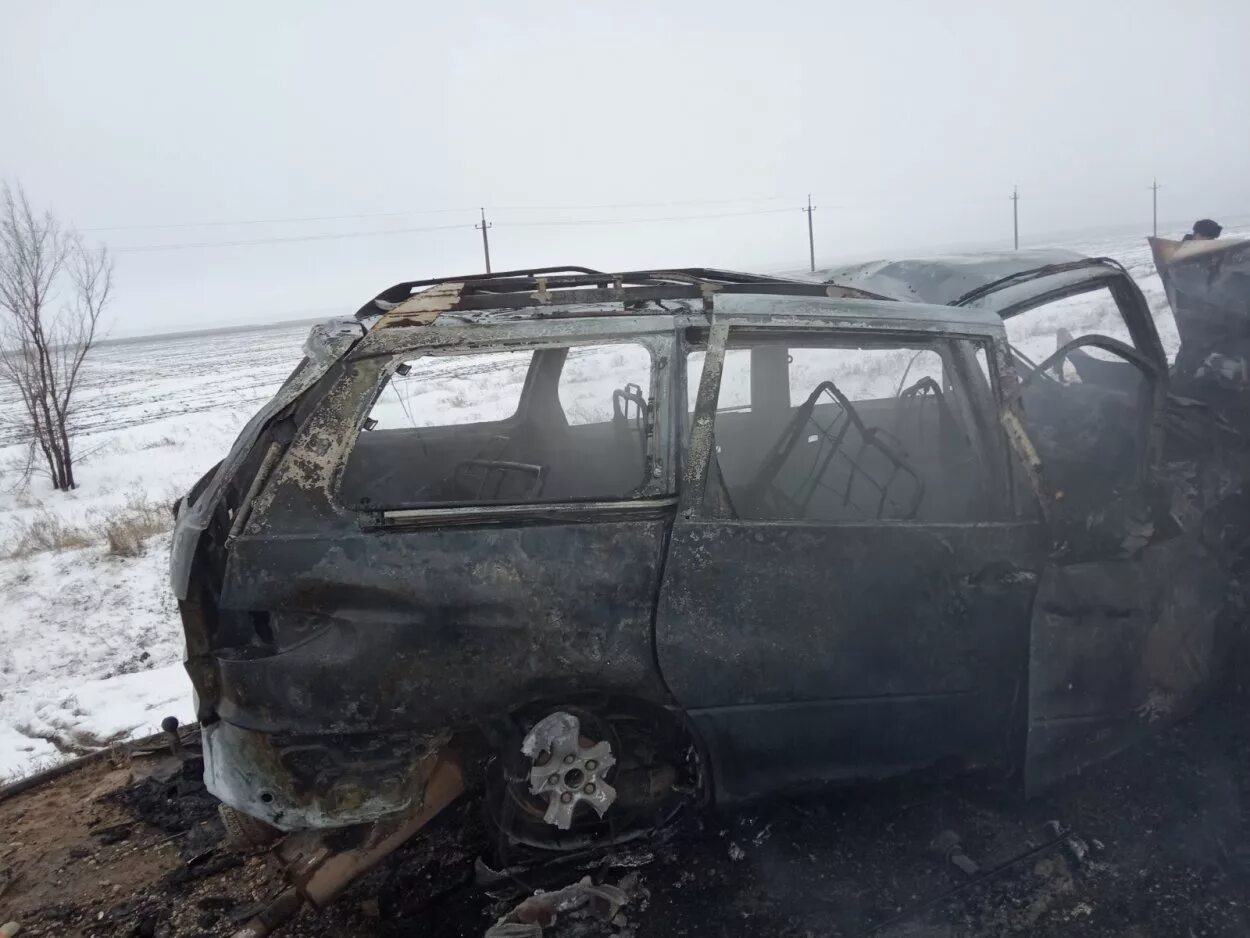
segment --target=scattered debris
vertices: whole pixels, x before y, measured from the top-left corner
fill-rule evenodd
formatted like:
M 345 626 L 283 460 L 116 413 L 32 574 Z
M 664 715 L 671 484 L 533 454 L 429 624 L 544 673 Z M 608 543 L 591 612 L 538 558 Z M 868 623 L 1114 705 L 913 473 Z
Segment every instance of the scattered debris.
M 226 841 L 232 849 L 245 853 L 253 853 L 261 851 L 273 845 L 280 836 L 280 832 L 258 819 L 238 811 L 222 803 L 217 809 L 225 834 Z
M 731 843 L 729 847 L 728 854 L 730 859 L 735 862 L 742 861 L 745 857 L 745 851 L 736 843 Z
M 107 773 L 87 796 L 87 801 L 92 802 L 129 786 L 134 781 L 134 773 L 128 768 L 123 768 Z
M 495 870 L 480 856 L 475 859 L 474 868 L 474 881 L 475 885 L 486 888 L 494 887 L 504 883 L 511 882 L 511 876 L 507 870 Z
M 1084 862 L 1089 852 L 1089 847 L 1083 839 L 1075 835 L 1066 838 L 1065 847 L 1070 858 L 1078 865 Z
M 968 876 L 976 876 L 980 871 L 980 866 L 964 852 L 960 836 L 952 829 L 941 830 L 931 843 L 931 849 L 946 862 L 951 864 Z
M 105 846 L 115 844 L 128 839 L 131 835 L 133 826 L 129 821 L 91 829 L 91 833 L 98 843 Z
M 486 931 L 484 938 L 535 938 L 542 935 L 544 928 L 555 924 L 558 914 L 575 914 L 588 915 L 609 923 L 615 919 L 621 907 L 629 902 L 629 895 L 618 886 L 593 884 L 588 875 L 576 883 L 558 890 L 545 892 L 540 891 L 525 899 Z

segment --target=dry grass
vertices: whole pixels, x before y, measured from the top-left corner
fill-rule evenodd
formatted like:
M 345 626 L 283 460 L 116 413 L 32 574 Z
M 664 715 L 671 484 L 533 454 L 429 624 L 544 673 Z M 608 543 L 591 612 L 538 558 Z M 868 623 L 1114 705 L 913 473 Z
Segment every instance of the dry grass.
M 141 553 L 146 539 L 171 529 L 174 520 L 169 505 L 154 501 L 144 494 L 136 493 L 128 496 L 126 503 L 86 525 L 76 525 L 64 520 L 46 508 L 41 508 L 27 521 L 11 525 L 7 533 L 10 546 L 0 556 L 11 558 L 24 557 L 43 552 L 78 549 L 103 544 L 110 556 L 133 557 Z
M 141 553 L 145 541 L 151 537 L 169 530 L 174 520 L 169 506 L 149 499 L 146 495 L 131 495 L 123 507 L 100 523 L 97 529 L 111 556 L 132 557 Z
M 11 557 L 27 556 L 39 552 L 74 549 L 90 546 L 96 540 L 91 531 L 68 523 L 45 508 L 40 508 L 31 519 L 12 528 L 13 540 L 7 555 Z
M 177 446 L 181 444 L 182 440 L 171 434 L 166 434 L 157 439 L 149 441 L 138 446 L 137 450 L 143 451 Z

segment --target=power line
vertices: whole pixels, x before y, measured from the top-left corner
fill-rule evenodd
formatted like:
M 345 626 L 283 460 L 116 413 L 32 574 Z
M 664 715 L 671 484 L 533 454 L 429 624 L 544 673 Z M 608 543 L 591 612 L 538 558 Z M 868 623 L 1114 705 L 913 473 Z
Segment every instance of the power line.
M 588 225 L 621 225 L 707 219 L 765 215 L 791 212 L 793 208 L 781 208 L 725 213 L 709 213 L 693 215 L 615 219 L 595 219 L 591 218 L 545 221 L 499 222 L 497 227 L 564 227 Z
M 731 204 L 753 202 L 769 202 L 778 201 L 783 197 L 777 196 L 746 197 L 727 199 L 697 200 L 687 200 L 655 202 L 611 203 L 575 205 L 524 205 L 518 206 L 496 205 L 491 208 L 496 211 L 551 210 L 610 209 L 619 208 L 647 208 L 704 205 Z
M 241 246 L 252 246 L 281 243 L 333 240 L 473 228 L 481 230 L 479 225 L 464 223 L 449 225 L 402 228 L 367 231 L 220 241 L 208 241 L 145 245 L 110 248 L 113 253 L 141 253 L 170 250 Z M 655 223 L 775 214 L 792 211 L 788 208 L 725 213 L 708 213 L 691 215 L 618 219 L 575 219 L 555 221 L 532 221 L 492 223 L 490 227 L 572 227 L 590 225 L 613 225 Z
M 286 224 L 438 214 L 451 214 L 472 211 L 472 207 L 456 208 L 418 209 L 391 212 L 233 220 L 85 227 L 79 230 L 86 232 L 142 230 L 163 230 L 208 227 L 221 227 L 278 224 Z M 779 196 L 723 199 L 619 203 L 597 203 L 574 205 L 491 205 L 492 211 L 555 211 L 593 209 L 647 208 L 777 201 Z
M 300 242 L 346 239 L 360 237 L 368 237 L 473 228 L 471 223 L 449 225 L 391 229 L 373 231 L 340 233 L 225 241 L 190 242 L 184 243 L 147 245 L 113 248 L 109 248 L 111 253 L 139 253 L 171 250 L 239 246 L 250 246 L 279 243 Z
M 163 230 L 208 227 L 223 227 L 314 222 L 408 216 L 424 214 L 447 214 L 471 211 L 471 208 L 445 208 L 376 213 L 372 213 L 241 220 L 221 220 L 197 222 L 148 224 L 113 226 L 82 227 L 79 231 L 90 232 L 140 230 Z

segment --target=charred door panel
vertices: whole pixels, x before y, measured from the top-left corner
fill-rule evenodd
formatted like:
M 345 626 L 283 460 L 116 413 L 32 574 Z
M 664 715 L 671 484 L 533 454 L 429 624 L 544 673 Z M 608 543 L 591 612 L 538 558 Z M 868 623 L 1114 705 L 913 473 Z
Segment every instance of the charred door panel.
M 1036 527 L 1026 524 L 878 524 L 821 526 L 778 523 L 682 520 L 675 524 L 657 618 L 656 639 L 659 664 L 670 689 L 712 738 L 721 797 L 746 797 L 768 777 L 811 780 L 879 775 L 930 763 L 944 756 L 981 755 L 1006 747 L 1014 701 L 1018 720 L 1022 714 L 1029 611 L 1036 580 L 1029 558 L 1037 558 Z
M 1088 764 L 1110 756 L 1145 735 L 1158 721 L 1177 718 L 1192 710 L 1212 684 L 1222 644 L 1220 612 L 1229 581 L 1213 558 L 1193 539 L 1183 536 L 1146 548 L 1134 559 L 1048 567 L 1043 573 L 1035 606 L 1030 644 L 1029 717 L 1025 762 L 1026 789 L 1030 795 Z
M 578 690 L 614 689 L 663 700 L 652 653 L 651 619 L 668 519 L 663 510 L 645 519 L 389 530 L 334 537 L 240 538 L 228 568 L 222 606 L 256 614 L 259 634 L 250 642 L 216 649 L 221 689 L 221 718 L 250 729 L 288 733 L 350 733 L 406 729 L 430 731 L 544 696 Z

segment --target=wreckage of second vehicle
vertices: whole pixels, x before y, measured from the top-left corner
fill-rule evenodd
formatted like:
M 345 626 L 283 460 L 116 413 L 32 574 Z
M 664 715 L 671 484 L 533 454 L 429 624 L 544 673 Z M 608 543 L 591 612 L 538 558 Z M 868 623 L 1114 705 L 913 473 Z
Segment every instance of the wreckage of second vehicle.
M 314 329 L 301 365 L 180 507 L 171 562 L 205 742 L 207 784 L 227 805 L 282 831 L 313 831 L 411 817 L 417 826 L 466 785 L 477 786 L 510 843 L 571 848 L 651 829 L 685 804 L 743 800 L 786 788 L 880 777 L 929 766 L 987 769 L 1036 790 L 1193 707 L 1213 684 L 1232 633 L 1230 574 L 1245 527 L 1230 529 L 1240 493 L 1241 438 L 1213 408 L 1175 397 L 1155 322 L 1137 285 L 1111 260 L 1024 254 L 850 269 L 821 284 L 699 269 L 608 274 L 581 269 L 543 270 L 400 284 L 369 302 L 356 318 Z M 1096 294 L 1110 298 L 1119 334 L 1079 337 L 1035 363 L 1008 332 L 1030 321 L 1053 347 L 1052 304 Z

